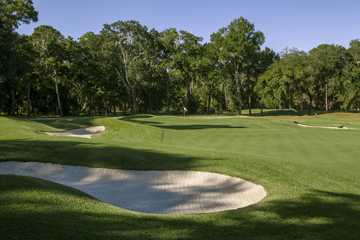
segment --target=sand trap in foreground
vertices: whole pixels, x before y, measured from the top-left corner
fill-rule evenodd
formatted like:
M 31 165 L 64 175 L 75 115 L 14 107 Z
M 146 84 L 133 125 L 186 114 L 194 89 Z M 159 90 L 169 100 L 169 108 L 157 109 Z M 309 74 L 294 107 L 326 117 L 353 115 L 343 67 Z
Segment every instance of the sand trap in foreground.
M 47 180 L 74 188 L 84 192 L 100 200 L 114 205 L 123 208 L 135 211 L 150 213 L 205 213 L 222 211 L 241 208 L 254 204 L 265 198 L 266 192 L 262 186 L 237 178 L 224 175 L 206 172 L 184 171 L 134 171 L 111 169 L 93 168 L 74 166 L 66 166 L 54 164 L 29 162 L 25 163 L 21 162 L 0 162 L 0 175 L 17 175 L 34 177 Z
M 105 131 L 105 126 L 95 126 L 93 127 L 83 128 L 66 131 L 56 132 L 45 132 L 47 135 L 52 136 L 71 137 L 90 138 L 94 135 L 99 134 Z
M 308 125 L 297 122 L 293 122 L 298 126 L 308 128 L 315 128 L 330 129 L 346 130 L 352 129 L 351 128 L 339 126 L 338 127 L 334 126 L 320 126 Z

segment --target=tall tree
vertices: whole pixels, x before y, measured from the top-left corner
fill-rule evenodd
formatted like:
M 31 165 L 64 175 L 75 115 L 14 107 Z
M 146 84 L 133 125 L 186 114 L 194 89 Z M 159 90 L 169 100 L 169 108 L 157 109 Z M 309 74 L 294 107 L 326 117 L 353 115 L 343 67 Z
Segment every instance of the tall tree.
M 38 69 L 38 78 L 44 78 L 51 79 L 54 85 L 55 92 L 56 96 L 57 108 L 57 113 L 62 116 L 63 114 L 59 85 L 61 80 L 63 68 L 66 64 L 64 50 L 64 38 L 61 33 L 52 27 L 43 25 L 36 28 L 31 36 L 31 40 L 35 50 L 39 54 Z
M 16 89 L 14 88 L 17 84 L 20 78 L 24 78 L 18 74 L 25 73 L 19 69 L 24 65 L 22 60 L 26 61 L 26 58 L 23 59 L 18 55 L 24 53 L 21 50 L 26 40 L 18 35 L 15 31 L 21 23 L 29 23 L 33 21 L 37 21 L 37 13 L 34 8 L 31 0 L 0 0 L 0 93 L 3 97 L 3 101 L 0 100 L 0 112 L 3 107 L 7 108 L 8 113 L 13 114 L 15 113 L 15 99 Z M 10 101 L 6 101 L 6 99 L 11 99 Z M 17 46 L 18 43 L 22 46 Z
M 249 72 L 250 73 L 248 78 L 247 87 L 248 103 L 249 115 L 253 114 L 252 113 L 252 106 L 253 108 L 252 102 L 257 100 L 258 96 L 257 96 L 255 88 L 259 80 L 259 76 L 266 71 L 271 64 L 279 58 L 277 54 L 271 49 L 267 47 L 266 48 L 257 53 L 254 57 L 255 57 L 253 65 Z M 260 104 L 261 106 L 261 110 L 262 108 L 262 104 Z
M 138 66 L 141 62 L 149 49 L 148 41 L 151 36 L 148 32 L 148 28 L 135 21 L 119 21 L 109 25 L 105 24 L 102 33 L 108 40 L 113 49 L 118 54 L 118 58 L 119 63 L 115 69 L 118 75 L 118 79 L 123 80 L 129 96 L 131 99 L 131 108 L 132 112 L 138 112 L 137 93 L 136 88 L 139 81 L 138 74 L 136 70 Z
M 72 60 L 73 67 L 72 71 L 74 80 L 72 81 L 80 107 L 80 111 L 84 111 L 91 115 L 97 113 L 101 113 L 100 109 L 103 110 L 106 104 L 106 100 L 105 93 L 111 94 L 119 88 L 117 87 L 113 87 L 109 89 L 105 89 L 105 82 L 107 82 L 108 78 L 114 76 L 111 64 L 111 55 L 107 55 L 104 44 L 104 40 L 103 36 L 92 32 L 87 32 L 79 38 L 78 43 L 74 45 Z M 114 79 L 113 82 L 117 82 Z
M 185 102 L 187 107 L 190 112 L 196 112 L 198 106 L 193 94 L 194 85 L 196 84 L 196 80 L 198 67 L 201 51 L 201 44 L 202 38 L 196 36 L 188 32 L 184 31 L 180 31 L 179 47 L 178 52 L 176 56 L 176 65 L 181 77 L 183 83 L 186 88 L 186 95 Z
M 353 40 L 350 44 L 350 48 L 347 50 L 350 56 L 350 58 L 343 70 L 342 77 L 341 86 L 338 90 L 337 95 L 338 98 L 341 102 L 343 109 L 348 111 L 353 110 L 360 111 L 360 40 Z
M 219 50 L 221 58 L 235 86 L 237 102 L 237 110 L 240 115 L 242 111 L 242 96 L 244 93 L 244 89 L 249 81 L 251 74 L 254 71 L 258 53 L 261 49 L 261 45 L 265 42 L 265 38 L 263 33 L 255 30 L 255 26 L 246 19 L 241 17 L 231 22 L 229 26 L 220 30 L 212 35 L 211 39 L 217 46 Z
M 206 101 L 206 112 L 209 113 L 211 112 L 211 108 L 212 100 L 217 90 L 219 85 L 221 84 L 220 81 L 224 80 L 222 77 L 222 71 L 223 67 L 219 59 L 219 55 L 217 49 L 213 43 L 206 43 L 202 48 L 201 58 L 199 62 L 198 74 L 200 79 L 201 85 L 205 87 Z
M 165 98 L 166 98 L 165 102 L 167 111 L 169 112 L 171 108 L 178 110 L 180 110 L 180 107 L 178 103 L 182 97 L 180 93 L 179 88 L 178 80 L 179 80 L 177 72 L 176 62 L 179 44 L 179 33 L 175 28 L 171 28 L 164 31 L 160 33 L 159 38 L 160 43 L 163 47 L 163 58 L 161 63 L 161 67 L 165 70 L 166 74 L 165 73 L 166 78 L 165 82 L 166 94 Z
M 335 79 L 341 72 L 346 63 L 346 50 L 342 46 L 334 45 L 322 44 L 317 47 L 313 49 L 309 53 L 309 59 L 312 73 L 317 82 L 318 96 L 323 95 L 324 99 L 324 108 L 326 112 L 330 109 L 329 102 L 329 96 L 330 98 L 334 97 L 334 89 L 338 79 L 339 78 Z
M 309 112 L 311 112 L 313 104 L 313 100 L 316 93 L 315 90 L 315 82 L 310 70 L 308 56 L 305 52 L 294 49 L 286 49 L 281 56 L 281 58 L 271 65 L 261 76 L 256 87 L 257 91 L 261 98 L 261 101 L 267 106 L 273 108 L 293 108 L 302 109 L 307 106 Z

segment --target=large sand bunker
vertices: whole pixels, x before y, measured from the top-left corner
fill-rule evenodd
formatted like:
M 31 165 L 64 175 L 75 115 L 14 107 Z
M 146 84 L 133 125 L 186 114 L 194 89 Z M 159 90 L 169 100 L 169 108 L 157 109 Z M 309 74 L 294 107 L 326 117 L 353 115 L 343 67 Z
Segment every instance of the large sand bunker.
M 95 127 L 91 127 L 76 129 L 67 131 L 51 132 L 45 132 L 46 134 L 51 136 L 74 137 L 86 138 L 90 138 L 94 135 L 99 134 L 105 131 L 105 126 L 93 126 Z
M 222 211 L 241 208 L 254 204 L 265 198 L 266 192 L 262 186 L 237 178 L 224 175 L 206 172 L 184 171 L 132 171 L 112 169 L 93 168 L 76 166 L 67 166 L 45 163 L 25 162 L 0 162 L 0 174 L 28 176 L 43 179 L 71 187 L 84 192 L 102 201 L 130 210 L 149 213 L 205 213 Z

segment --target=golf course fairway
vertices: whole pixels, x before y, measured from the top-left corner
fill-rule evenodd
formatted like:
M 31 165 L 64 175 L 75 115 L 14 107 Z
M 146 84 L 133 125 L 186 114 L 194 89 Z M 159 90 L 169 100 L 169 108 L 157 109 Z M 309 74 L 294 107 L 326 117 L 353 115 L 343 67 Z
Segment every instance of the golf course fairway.
M 333 113 L 314 116 L 270 116 L 266 117 L 210 116 L 170 116 L 136 115 L 113 117 L 72 117 L 48 119 L 34 118 L 16 118 L 0 117 L 0 161 L 50 163 L 71 166 L 127 170 L 186 171 L 210 172 L 243 179 L 263 186 L 267 193 L 266 198 L 254 205 L 239 209 L 205 214 L 151 214 L 132 211 L 105 203 L 75 189 L 41 179 L 23 176 L 0 175 L 0 239 L 195 239 L 331 239 L 358 240 L 360 235 L 360 115 L 348 113 Z M 91 126 L 105 126 L 106 131 L 89 139 L 63 136 L 48 136 L 44 132 L 65 131 Z M 303 128 L 295 125 L 294 121 L 313 126 L 343 126 L 349 128 L 345 131 L 319 128 Z

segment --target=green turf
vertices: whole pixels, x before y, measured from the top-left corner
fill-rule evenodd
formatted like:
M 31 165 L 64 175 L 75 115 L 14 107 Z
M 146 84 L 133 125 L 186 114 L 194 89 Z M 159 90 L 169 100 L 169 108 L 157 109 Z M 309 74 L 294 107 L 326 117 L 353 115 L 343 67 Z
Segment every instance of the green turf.
M 133 169 L 161 169 L 196 170 L 218 172 L 251 180 L 264 186 L 270 195 L 258 205 L 239 210 L 213 214 L 173 216 L 139 214 L 105 204 L 74 190 L 53 183 L 22 177 L 0 176 L 0 239 L 345 239 L 359 239 L 360 233 L 360 114 L 323 114 L 315 116 L 275 116 L 250 118 L 193 116 L 187 117 L 141 115 L 109 118 L 68 118 L 48 120 L 42 119 L 16 119 L 0 117 L 0 160 L 50 162 L 97 167 Z M 106 125 L 107 132 L 92 139 L 63 138 L 46 136 L 43 132 L 61 129 L 70 129 L 90 125 Z M 340 125 L 357 128 L 353 130 L 308 129 L 296 126 L 293 121 L 317 125 Z

